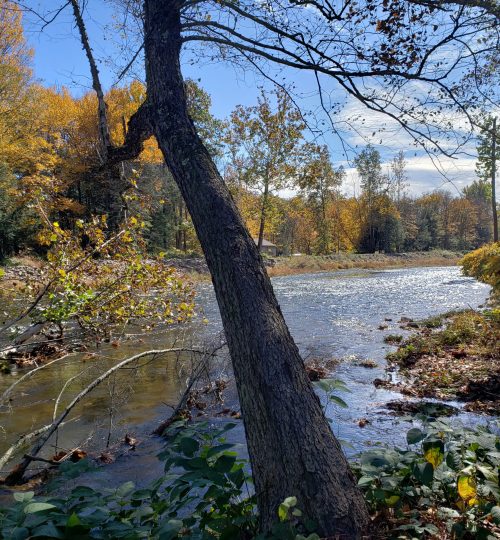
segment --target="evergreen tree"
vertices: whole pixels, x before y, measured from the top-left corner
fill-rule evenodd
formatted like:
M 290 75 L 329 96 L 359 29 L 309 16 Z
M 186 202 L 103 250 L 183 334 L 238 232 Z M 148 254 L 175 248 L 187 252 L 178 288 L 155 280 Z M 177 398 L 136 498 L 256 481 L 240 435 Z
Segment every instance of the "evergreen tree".
M 478 156 L 476 171 L 480 179 L 491 182 L 491 198 L 493 222 L 493 239 L 495 243 L 499 240 L 498 229 L 498 211 L 496 201 L 496 182 L 497 160 L 499 138 L 497 124 L 497 119 L 493 117 L 488 117 L 483 124 L 480 135 L 478 139 L 478 144 L 477 148 Z

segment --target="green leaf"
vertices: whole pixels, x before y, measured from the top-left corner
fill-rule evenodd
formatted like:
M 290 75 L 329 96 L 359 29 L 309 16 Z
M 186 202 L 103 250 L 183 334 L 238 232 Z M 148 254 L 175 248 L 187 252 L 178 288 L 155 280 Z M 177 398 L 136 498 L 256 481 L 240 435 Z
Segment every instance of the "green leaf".
M 367 476 L 363 476 L 359 478 L 358 483 L 359 486 L 366 486 L 372 484 L 374 480 L 373 478 Z
M 446 459 L 446 463 L 449 468 L 455 471 L 456 471 L 460 468 L 461 462 L 460 455 L 457 453 L 459 452 L 451 451 L 447 453 Z
M 494 506 L 490 511 L 491 517 L 492 515 L 493 520 L 496 524 L 500 524 L 500 506 Z
M 297 505 L 297 498 L 293 496 L 294 497 L 288 497 L 284 500 L 282 504 L 289 508 L 293 507 Z
M 181 452 L 190 457 L 194 455 L 198 450 L 200 446 L 199 442 L 195 439 L 190 437 L 183 437 L 181 440 L 179 445 Z
M 71 493 L 72 497 L 83 497 L 87 498 L 91 496 L 97 496 L 98 494 L 95 490 L 89 487 L 85 486 L 77 486 L 77 487 L 73 489 Z
M 33 499 L 34 495 L 34 492 L 30 491 L 31 492 L 17 492 L 13 494 L 14 499 L 18 502 L 27 502 Z
M 162 525 L 159 531 L 159 540 L 172 540 L 177 537 L 179 532 L 183 526 L 183 521 L 171 519 L 166 524 Z
M 215 470 L 222 473 L 226 473 L 230 472 L 236 460 L 236 456 L 233 456 L 225 454 L 218 458 L 214 466 Z
M 48 503 L 39 502 L 35 502 L 33 503 L 29 503 L 24 509 L 24 513 L 28 514 L 50 510 L 56 508 L 56 506 L 52 504 Z
M 485 478 L 486 479 L 495 482 L 499 481 L 498 480 L 498 473 L 490 467 L 489 467 L 477 464 L 477 469 L 482 473 Z
M 346 402 L 338 396 L 334 395 L 330 395 L 332 396 L 329 396 L 330 401 L 334 402 L 334 403 L 343 408 L 348 408 L 348 406 Z
M 282 504 L 279 505 L 278 510 L 278 515 L 279 519 L 281 522 L 285 522 L 288 518 L 288 514 L 289 508 L 282 503 Z
M 431 463 L 424 463 L 426 464 L 420 463 L 422 464 L 416 464 L 413 471 L 415 478 L 419 481 L 424 485 L 428 486 L 432 484 L 433 479 L 434 475 L 434 469 Z
M 116 495 L 119 497 L 124 497 L 128 494 L 133 490 L 134 490 L 135 486 L 134 482 L 130 481 L 121 485 L 116 491 Z
M 38 538 L 38 537 L 54 539 L 61 539 L 66 536 L 59 530 L 56 527 L 53 523 L 49 522 L 41 525 L 35 528 L 31 533 L 30 538 Z
M 407 442 L 409 445 L 414 444 L 416 444 L 420 442 L 424 439 L 426 435 L 418 428 L 411 428 L 407 433 Z
M 207 458 L 209 458 L 226 451 L 232 449 L 236 445 L 229 443 L 225 443 L 227 444 L 223 444 L 210 448 L 210 449 L 207 453 Z
M 9 540 L 24 540 L 28 538 L 29 538 L 30 534 L 29 530 L 27 528 L 23 527 L 17 527 L 10 531 L 10 533 Z
M 389 507 L 393 507 L 397 504 L 400 499 L 400 496 L 396 495 L 391 495 L 391 496 L 386 498 L 385 500 L 385 504 Z
M 67 529 L 68 528 L 71 528 L 76 527 L 81 525 L 81 521 L 78 516 L 74 511 L 69 518 L 66 524 Z

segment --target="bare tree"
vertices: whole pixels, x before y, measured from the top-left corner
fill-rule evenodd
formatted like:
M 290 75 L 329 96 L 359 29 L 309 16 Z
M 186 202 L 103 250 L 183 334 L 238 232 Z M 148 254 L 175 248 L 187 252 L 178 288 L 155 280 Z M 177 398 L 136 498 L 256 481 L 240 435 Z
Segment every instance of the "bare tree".
M 368 522 L 367 511 L 346 460 L 308 380 L 301 357 L 285 323 L 260 256 L 223 181 L 189 117 L 180 60 L 181 50 L 185 50 L 183 58 L 216 58 L 249 65 L 272 78 L 281 71 L 296 70 L 310 73 L 321 97 L 322 106 L 335 130 L 340 129 L 335 117 L 337 110 L 326 98 L 334 86 L 369 109 L 385 115 L 430 150 L 451 155 L 466 142 L 471 134 L 453 130 L 453 120 L 447 120 L 446 112 L 453 109 L 468 118 L 471 99 L 459 91 L 462 78 L 482 66 L 498 48 L 498 17 L 475 1 L 471 8 L 458 1 L 448 10 L 432 2 L 325 0 L 145 0 L 143 13 L 138 2 L 126 0 L 126 8 L 133 8 L 144 21 L 143 34 L 148 99 L 130 121 L 124 147 L 108 148 L 107 166 L 138 156 L 144 140 L 154 134 L 190 212 L 212 276 L 235 373 L 251 459 L 262 528 L 267 531 L 275 519 L 277 507 L 285 497 L 295 495 L 306 517 L 315 520 L 320 535 L 359 539 Z

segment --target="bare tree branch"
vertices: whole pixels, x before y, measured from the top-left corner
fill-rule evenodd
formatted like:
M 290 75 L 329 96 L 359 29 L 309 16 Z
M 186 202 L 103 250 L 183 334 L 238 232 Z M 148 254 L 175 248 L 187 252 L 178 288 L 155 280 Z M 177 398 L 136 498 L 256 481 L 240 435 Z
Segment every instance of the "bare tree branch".
M 43 433 L 43 435 L 34 446 L 30 452 L 5 480 L 5 484 L 10 485 L 21 483 L 27 468 L 33 459 L 40 451 L 51 436 L 59 427 L 75 406 L 88 394 L 114 373 L 121 369 L 125 366 L 142 358 L 148 356 L 158 357 L 158 356 L 176 352 L 190 352 L 200 354 L 205 354 L 205 351 L 199 349 L 177 348 L 172 348 L 168 349 L 149 350 L 130 357 L 120 362 L 98 377 L 77 395 L 57 418 L 49 425 L 31 435 L 30 440 Z M 4 455 L 0 460 L 0 467 L 8 461 L 15 450 L 9 449 L 8 456 Z M 19 443 L 16 448 L 21 447 Z M 22 444 L 26 444 L 25 440 Z

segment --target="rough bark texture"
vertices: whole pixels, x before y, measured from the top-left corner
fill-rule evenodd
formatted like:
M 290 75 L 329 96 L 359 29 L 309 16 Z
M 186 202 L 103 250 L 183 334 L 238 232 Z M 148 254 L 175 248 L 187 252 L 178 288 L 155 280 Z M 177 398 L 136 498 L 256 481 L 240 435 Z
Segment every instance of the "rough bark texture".
M 263 529 L 267 529 L 276 520 L 278 505 L 288 496 L 296 496 L 303 513 L 317 522 L 319 534 L 348 539 L 360 538 L 368 520 L 364 502 L 338 442 L 334 437 L 306 374 L 299 352 L 289 333 L 256 246 L 249 235 L 229 192 L 198 135 L 188 115 L 179 58 L 181 43 L 179 17 L 179 2 L 174 0 L 145 0 L 145 44 L 148 99 L 153 111 L 151 120 L 156 138 L 187 205 L 209 266 L 233 363 L 243 416 Z

